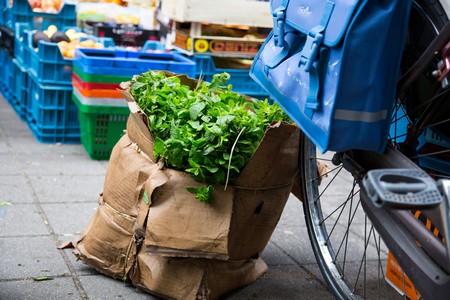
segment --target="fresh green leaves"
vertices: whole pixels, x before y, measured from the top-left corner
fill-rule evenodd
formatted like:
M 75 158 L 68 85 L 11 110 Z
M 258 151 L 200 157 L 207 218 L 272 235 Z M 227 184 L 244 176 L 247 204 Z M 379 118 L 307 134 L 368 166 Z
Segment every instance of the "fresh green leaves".
M 214 197 L 213 198 L 214 187 L 211 185 L 204 185 L 197 188 L 193 187 L 187 188 L 188 191 L 194 194 L 195 194 L 195 198 L 206 204 L 210 204 L 213 201 Z
M 155 159 L 164 158 L 167 166 L 190 173 L 196 181 L 204 183 L 216 183 L 223 184 L 227 182 L 233 183 L 258 146 L 268 125 L 273 121 L 290 120 L 278 105 L 271 105 L 268 101 L 250 100 L 243 95 L 232 91 L 231 85 L 226 86 L 226 82 L 230 77 L 228 73 L 216 74 L 211 83 L 201 82 L 193 90 L 188 86 L 181 83 L 180 78 L 176 76 L 169 77 L 162 71 L 149 71 L 136 77 L 129 91 L 148 118 L 150 130 L 155 139 L 154 150 Z M 198 198 L 206 199 L 202 191 Z M 209 189 L 206 194 L 212 193 Z

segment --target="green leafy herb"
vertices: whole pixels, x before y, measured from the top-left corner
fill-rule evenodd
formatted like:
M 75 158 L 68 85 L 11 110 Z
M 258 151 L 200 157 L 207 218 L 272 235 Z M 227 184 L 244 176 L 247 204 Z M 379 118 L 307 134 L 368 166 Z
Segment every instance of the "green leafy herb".
M 129 91 L 140 107 L 147 115 L 150 130 L 155 139 L 154 150 L 155 159 L 163 158 L 167 166 L 190 173 L 197 182 L 206 183 L 232 184 L 257 148 L 269 124 L 275 121 L 291 121 L 278 105 L 269 103 L 268 100 L 251 100 L 243 95 L 232 91 L 232 86 L 225 84 L 230 77 L 228 73 L 215 74 L 211 83 L 201 82 L 193 89 L 181 83 L 180 78 L 176 76 L 169 76 L 165 73 L 160 71 L 149 71 L 136 77 Z
M 187 188 L 188 191 L 194 194 L 195 194 L 195 198 L 206 204 L 210 204 L 214 199 L 213 192 L 214 194 L 214 187 L 211 185 L 203 185 L 198 188 L 192 187 Z

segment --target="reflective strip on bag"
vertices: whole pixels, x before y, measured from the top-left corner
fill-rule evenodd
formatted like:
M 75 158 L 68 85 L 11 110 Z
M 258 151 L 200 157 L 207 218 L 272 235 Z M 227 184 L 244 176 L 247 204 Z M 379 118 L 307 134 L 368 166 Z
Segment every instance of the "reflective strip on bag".
M 381 110 L 377 112 L 373 112 L 357 111 L 350 110 L 336 109 L 335 112 L 334 119 L 339 120 L 351 121 L 360 122 L 365 122 L 370 123 L 379 121 L 384 120 L 387 118 L 387 110 Z

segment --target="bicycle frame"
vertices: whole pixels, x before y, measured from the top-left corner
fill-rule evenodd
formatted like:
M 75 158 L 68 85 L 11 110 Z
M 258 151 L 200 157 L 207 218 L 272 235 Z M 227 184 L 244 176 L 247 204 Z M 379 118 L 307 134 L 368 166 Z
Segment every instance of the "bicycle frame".
M 361 203 L 364 210 L 389 249 L 402 267 L 403 271 L 412 281 L 425 299 L 446 299 L 450 290 L 450 274 L 445 272 L 440 266 L 448 266 L 449 259 L 444 245 L 438 242 L 431 232 L 424 227 L 414 216 L 405 209 L 385 208 L 379 208 L 375 206 L 365 192 L 361 190 Z M 365 169 L 370 167 L 370 161 L 380 161 L 380 154 L 366 151 L 352 151 L 352 153 L 343 153 L 339 159 L 343 165 L 361 184 L 362 178 L 359 174 L 365 174 Z M 385 165 L 381 168 L 391 168 L 393 161 L 400 162 L 406 168 L 417 168 L 417 166 L 399 152 L 388 147 L 382 158 Z M 418 246 L 418 242 L 423 246 Z
M 393 255 L 401 266 L 404 272 L 412 281 L 423 297 L 427 299 L 447 299 L 450 288 L 450 261 L 449 252 L 445 245 L 438 240 L 429 230 L 406 209 L 387 208 L 379 208 L 374 205 L 363 189 L 361 195 L 361 203 L 365 212 Z M 384 154 L 380 154 L 372 152 L 355 150 L 338 154 L 338 159 L 342 162 L 345 169 L 351 173 L 361 186 L 362 178 L 361 174 L 366 174 L 365 170 L 374 169 L 370 165 L 371 161 L 384 162 L 383 166 L 377 165 L 377 168 L 392 168 L 394 160 L 399 168 L 399 161 L 406 168 L 417 168 L 419 167 L 398 151 L 389 146 Z M 403 94 L 407 89 L 428 67 L 434 58 L 435 53 L 439 52 L 450 40 L 450 21 L 445 26 L 416 63 L 401 78 L 398 85 L 399 96 Z M 412 141 L 416 141 L 418 136 L 422 133 L 429 124 L 429 120 L 425 118 L 417 121 L 408 131 L 408 135 L 404 142 L 406 149 L 413 149 Z M 443 227 L 443 222 L 438 209 L 423 209 L 424 214 L 441 230 L 449 230 Z M 426 116 L 438 108 L 440 99 L 426 108 Z M 414 107 L 414 103 L 404 103 L 409 107 Z

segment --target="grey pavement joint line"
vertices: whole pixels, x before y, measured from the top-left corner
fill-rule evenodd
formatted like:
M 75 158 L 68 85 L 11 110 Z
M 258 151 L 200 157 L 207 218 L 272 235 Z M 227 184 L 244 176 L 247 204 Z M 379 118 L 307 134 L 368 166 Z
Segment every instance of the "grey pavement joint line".
M 42 218 L 50 234 L 56 245 L 58 242 L 58 237 L 50 224 L 46 215 L 42 207 L 37 194 L 34 188 L 28 175 L 21 168 L 20 171 L 23 176 L 26 183 L 29 187 L 31 191 L 32 195 L 32 199 L 37 208 L 39 214 Z M 75 269 L 67 255 L 62 249 L 58 249 L 59 252 L 67 266 L 70 272 L 75 285 L 82 299 L 88 299 L 87 294 L 82 285 L 75 270 Z M 7 147 L 18 169 L 19 167 L 18 160 L 13 148 L 9 142 L 7 135 L 6 137 L 3 130 L 0 126 L 1 135 L 5 138 Z
M 308 274 L 308 275 L 312 277 L 310 278 L 316 281 L 326 290 L 330 289 L 329 288 L 327 284 L 320 278 L 318 278 L 315 274 L 311 272 L 300 263 L 297 259 L 287 252 L 275 242 L 272 241 L 273 245 L 277 248 L 285 255 L 291 259 L 297 266 Z

